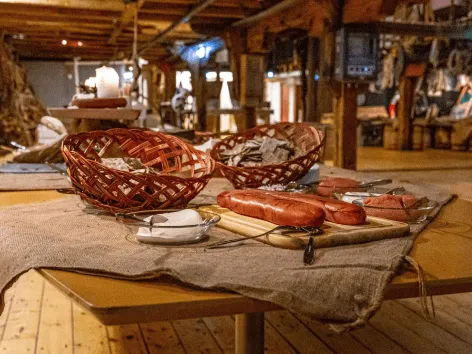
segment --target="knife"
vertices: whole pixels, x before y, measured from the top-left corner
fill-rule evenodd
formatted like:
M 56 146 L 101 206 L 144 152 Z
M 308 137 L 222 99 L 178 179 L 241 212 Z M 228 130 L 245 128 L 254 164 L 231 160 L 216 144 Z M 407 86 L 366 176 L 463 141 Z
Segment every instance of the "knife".
M 305 265 L 311 265 L 314 263 L 315 257 L 315 248 L 313 236 L 310 236 L 309 241 L 305 249 L 303 257 L 303 261 Z

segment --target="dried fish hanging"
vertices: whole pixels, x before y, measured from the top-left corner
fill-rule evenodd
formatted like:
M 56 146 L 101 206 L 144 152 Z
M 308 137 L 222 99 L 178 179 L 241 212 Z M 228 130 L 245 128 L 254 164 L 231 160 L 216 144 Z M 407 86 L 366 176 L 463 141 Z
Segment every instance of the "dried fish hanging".
M 30 146 L 35 144 L 36 140 L 36 128 L 42 116 L 47 115 L 46 111 L 35 96 L 30 85 L 27 83 L 25 70 L 15 63 L 12 53 L 12 48 L 5 40 L 5 35 L 3 32 L 0 36 L 0 104 L 1 108 L 0 115 L 0 145 L 6 145 L 13 141 L 24 146 Z

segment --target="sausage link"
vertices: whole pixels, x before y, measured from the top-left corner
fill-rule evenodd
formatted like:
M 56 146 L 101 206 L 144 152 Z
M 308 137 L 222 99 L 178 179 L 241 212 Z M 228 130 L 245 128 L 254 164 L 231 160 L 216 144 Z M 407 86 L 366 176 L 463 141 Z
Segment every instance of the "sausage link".
M 269 193 L 280 198 L 308 203 L 323 209 L 326 215 L 326 220 L 335 223 L 347 225 L 356 225 L 364 223 L 366 218 L 366 213 L 362 207 L 341 201 L 309 194 L 278 192 L 271 192 L 263 191 L 261 192 Z
M 279 225 L 300 227 L 305 226 L 310 226 L 317 227 L 323 224 L 325 217 L 325 213 L 321 208 L 317 207 L 312 204 L 298 201 L 289 200 L 255 190 L 238 190 L 222 192 L 218 195 L 217 201 L 220 206 L 227 208 L 239 214 L 265 220 L 273 223 Z

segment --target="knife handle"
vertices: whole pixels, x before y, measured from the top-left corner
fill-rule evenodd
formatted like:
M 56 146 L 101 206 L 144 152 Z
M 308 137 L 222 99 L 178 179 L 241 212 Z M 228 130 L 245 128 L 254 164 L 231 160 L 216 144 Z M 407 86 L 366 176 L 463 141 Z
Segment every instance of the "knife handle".
M 310 235 L 309 241 L 305 249 L 303 257 L 303 261 L 305 265 L 311 265 L 314 263 L 315 257 L 315 251 L 314 238 L 311 236 Z

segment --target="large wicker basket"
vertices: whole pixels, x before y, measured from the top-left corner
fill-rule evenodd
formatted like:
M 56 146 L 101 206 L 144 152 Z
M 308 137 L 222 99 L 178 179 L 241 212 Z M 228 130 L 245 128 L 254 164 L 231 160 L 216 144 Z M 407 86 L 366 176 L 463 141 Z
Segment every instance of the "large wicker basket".
M 62 151 L 73 187 L 83 200 L 97 207 L 113 213 L 138 211 L 145 210 L 184 207 L 205 187 L 214 172 L 216 165 L 215 161 L 207 154 L 199 151 L 175 137 L 155 132 L 136 129 L 113 129 L 105 131 L 96 131 L 66 136 L 62 146 Z M 100 162 L 106 157 L 130 157 L 139 158 L 144 165 L 159 170 L 160 174 L 148 173 L 133 173 L 110 168 Z
M 216 144 L 211 151 L 211 156 L 216 160 L 222 174 L 232 183 L 235 188 L 256 188 L 263 185 L 284 184 L 297 180 L 304 176 L 313 165 L 319 159 L 324 141 L 324 136 L 319 130 L 305 123 L 281 123 L 273 125 L 264 125 L 253 128 L 227 138 Z M 270 136 L 283 140 L 287 140 L 291 141 L 302 150 L 303 154 L 297 157 L 280 164 L 265 165 L 254 167 L 242 167 L 228 166 L 220 161 L 220 153 L 235 146 L 253 138 L 255 136 Z

